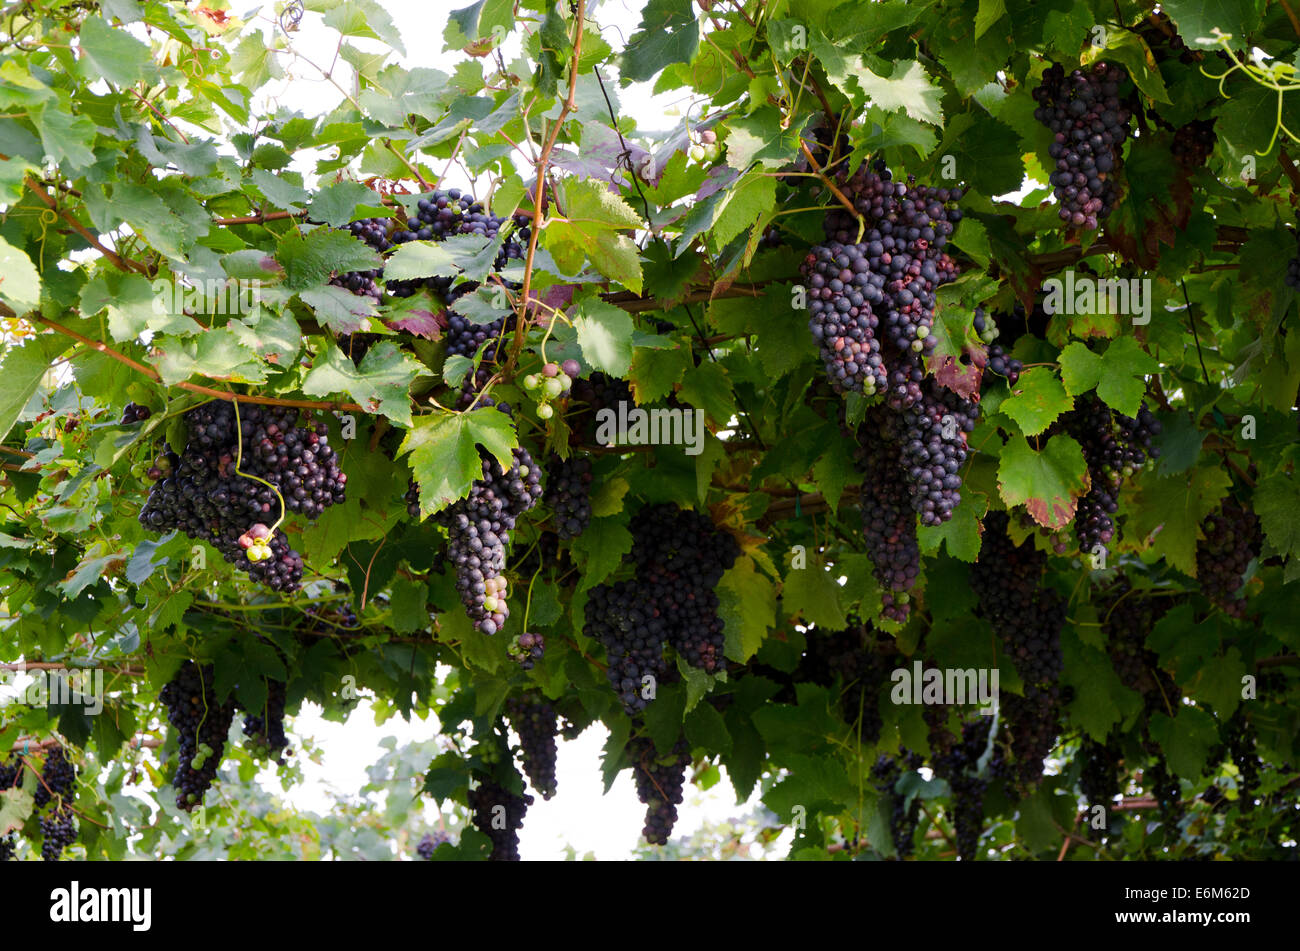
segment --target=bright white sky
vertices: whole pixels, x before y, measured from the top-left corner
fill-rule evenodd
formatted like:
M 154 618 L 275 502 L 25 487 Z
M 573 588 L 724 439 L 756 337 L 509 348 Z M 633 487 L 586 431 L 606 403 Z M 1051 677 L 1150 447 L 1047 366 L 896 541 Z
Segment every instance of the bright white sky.
M 637 799 L 630 771 L 624 771 L 606 797 L 600 772 L 601 753 L 608 732 L 597 724 L 573 742 L 561 742 L 558 761 L 558 793 L 549 803 L 536 796 L 519 837 L 523 860 L 562 860 L 569 845 L 580 857 L 589 852 L 603 860 L 629 858 L 639 839 L 645 810 Z M 379 740 L 394 734 L 400 743 L 429 739 L 439 732 L 434 721 L 409 724 L 397 718 L 376 727 L 369 704 L 363 704 L 345 725 L 323 720 L 318 709 L 302 712 L 291 724 L 292 733 L 311 737 L 323 751 L 323 764 L 299 761 L 308 780 L 288 795 L 299 808 L 321 811 L 329 810 L 328 788 L 347 793 L 357 790 L 368 780 L 365 771 L 379 755 Z M 449 73 L 460 53 L 440 53 L 447 10 L 462 4 L 421 0 L 378 0 L 390 11 L 410 54 L 399 62 L 408 67 L 433 67 Z M 689 835 L 703 824 L 740 816 L 750 811 L 758 800 L 737 807 L 729 781 L 723 780 L 706 793 L 689 784 L 674 835 Z M 678 123 L 687 103 L 679 93 L 655 97 L 645 83 L 618 91 L 620 112 L 634 116 L 642 129 L 660 131 Z M 328 112 L 340 99 L 338 92 L 311 67 L 300 63 L 276 92 L 280 105 L 312 115 Z M 591 5 L 605 40 L 617 51 L 640 24 L 641 0 L 609 0 Z M 339 34 L 325 27 L 319 14 L 305 14 L 292 43 L 314 62 L 327 65 L 333 57 Z M 791 834 L 785 834 L 767 854 L 785 854 Z M 507 44 L 507 60 L 515 49 Z M 349 83 L 336 73 L 345 88 Z

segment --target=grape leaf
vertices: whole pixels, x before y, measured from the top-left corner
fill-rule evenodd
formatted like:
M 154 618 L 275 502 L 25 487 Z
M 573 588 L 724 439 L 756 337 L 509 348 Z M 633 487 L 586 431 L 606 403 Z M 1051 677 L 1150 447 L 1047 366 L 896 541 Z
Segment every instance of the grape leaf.
M 640 28 L 627 42 L 620 60 L 620 75 L 624 84 L 649 80 L 670 64 L 691 62 L 699 45 L 700 31 L 691 0 L 649 0 L 643 8 Z
M 1161 711 L 1153 713 L 1149 721 L 1149 729 L 1151 736 L 1160 746 L 1164 752 L 1170 768 L 1177 775 L 1189 778 L 1199 777 L 1206 763 L 1209 751 L 1219 743 L 1219 730 L 1211 714 L 1196 707 L 1183 705 L 1179 707 L 1173 719 Z
M 573 322 L 584 359 L 593 369 L 606 372 L 618 377 L 626 377 L 633 355 L 632 343 L 633 323 L 632 318 L 626 311 L 597 299 L 586 299 L 579 304 L 578 313 Z
M 341 273 L 354 270 L 370 270 L 383 267 L 384 262 L 377 253 L 351 234 L 325 228 L 320 228 L 303 234 L 295 229 L 287 233 L 281 240 L 275 257 L 285 269 L 285 286 L 292 290 L 301 290 L 321 285 L 335 272 Z
M 623 556 L 631 551 L 632 537 L 625 524 L 626 516 L 605 518 L 594 518 L 582 534 L 573 543 L 573 551 L 580 559 L 582 571 L 580 575 L 579 591 L 585 591 L 607 579 L 621 564 Z
M 1035 436 L 1042 433 L 1062 414 L 1073 407 L 1073 402 L 1056 376 L 1049 368 L 1035 367 L 1023 372 L 1012 395 L 1000 404 L 999 411 L 1011 417 L 1026 436 Z
M 1254 496 L 1254 508 L 1260 520 L 1265 537 L 1273 550 L 1288 557 L 1300 554 L 1300 486 L 1293 478 L 1280 474 L 1275 474 L 1259 481 Z
M 1074 516 L 1079 498 L 1087 492 L 1090 483 L 1081 448 L 1071 437 L 1058 435 L 1049 440 L 1041 452 L 1035 451 L 1022 439 L 1012 438 L 1002 451 L 998 472 L 999 492 L 1008 506 L 1024 505 L 1038 524 L 1056 530 L 1071 522 Z
M 441 510 L 467 494 L 473 482 L 483 477 L 482 463 L 477 446 L 481 443 L 503 467 L 512 463 L 511 449 L 518 445 L 517 437 L 509 418 L 491 406 L 464 413 L 438 413 L 419 417 L 414 422 L 401 443 L 399 454 L 411 453 L 410 464 L 419 489 L 419 504 L 423 517 Z
M 302 391 L 309 396 L 323 397 L 343 393 L 370 412 L 378 413 L 404 426 L 412 426 L 408 391 L 412 382 L 424 370 L 420 364 L 390 341 L 383 341 L 369 350 L 358 366 L 335 345 L 322 348 L 302 383 Z
M 776 619 L 776 592 L 771 580 L 755 571 L 753 558 L 741 557 L 723 576 L 718 585 L 719 613 L 725 623 L 725 656 L 739 663 L 745 663 L 756 653 Z
M 7 304 L 19 315 L 36 307 L 40 301 L 41 291 L 41 278 L 35 266 L 27 255 L 0 237 L 0 300 Z
M 790 617 L 801 617 L 806 621 L 831 630 L 843 630 L 847 620 L 842 603 L 842 589 L 835 579 L 835 575 L 815 563 L 811 563 L 806 568 L 792 569 L 786 575 L 782 592 L 783 614 Z
M 1163 478 L 1144 472 L 1139 485 L 1139 504 L 1131 515 L 1132 525 L 1139 537 L 1151 539 L 1151 550 L 1157 557 L 1163 555 L 1171 565 L 1191 576 L 1196 576 L 1196 540 L 1201 535 L 1200 524 L 1209 513 L 1214 511 L 1231 486 L 1231 477 L 1224 469 L 1197 469 Z

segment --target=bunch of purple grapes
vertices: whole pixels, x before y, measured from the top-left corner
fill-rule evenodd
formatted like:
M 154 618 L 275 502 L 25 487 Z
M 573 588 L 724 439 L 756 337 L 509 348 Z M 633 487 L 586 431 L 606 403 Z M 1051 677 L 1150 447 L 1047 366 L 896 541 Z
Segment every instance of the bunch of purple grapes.
M 518 840 L 518 831 L 522 826 L 527 809 L 534 801 L 531 795 L 515 795 L 491 779 L 481 779 L 477 786 L 468 792 L 468 803 L 473 824 L 490 839 L 492 845 L 490 861 L 519 861 Z
M 1259 519 L 1251 509 L 1230 498 L 1226 500 L 1218 511 L 1210 514 L 1201 525 L 1203 537 L 1197 544 L 1197 579 L 1209 600 L 1231 617 L 1244 618 L 1246 614 L 1246 600 L 1235 596 L 1241 587 L 1251 561 L 1260 555 L 1262 540 Z
M 509 613 L 507 601 L 507 581 L 504 574 L 509 534 L 522 514 L 533 507 L 541 495 L 540 471 L 527 450 L 521 447 L 513 450 L 510 468 L 503 467 L 490 453 L 482 452 L 482 477 L 473 483 L 468 496 L 438 513 L 434 518 L 448 529 L 450 536 L 446 554 L 456 572 L 456 588 L 476 628 L 485 634 L 493 635 L 500 629 Z
M 653 741 L 644 737 L 636 737 L 629 742 L 628 751 L 634 767 L 634 777 L 638 798 L 647 807 L 643 835 L 646 842 L 653 845 L 665 845 L 670 837 L 677 817 L 677 806 L 682 803 L 686 769 L 692 760 L 686 742 L 679 738 L 670 754 L 659 758 Z
M 901 457 L 901 447 L 887 437 L 891 425 L 889 408 L 881 405 L 870 408 L 857 434 L 854 456 L 857 467 L 864 474 L 864 490 L 860 498 L 866 549 L 882 591 L 882 615 L 900 623 L 906 620 L 910 611 L 910 591 L 919 576 L 920 556 L 916 519 L 911 506 L 911 487 L 907 480 Z
M 1086 394 L 1078 399 L 1074 409 L 1067 413 L 1055 428 L 1062 429 L 1081 445 L 1092 487 L 1079 501 L 1075 521 L 1075 531 L 1082 551 L 1088 555 L 1099 546 L 1106 547 L 1114 536 L 1114 516 L 1118 510 L 1118 497 L 1122 482 L 1150 459 L 1158 457 L 1159 452 L 1152 440 L 1162 432 L 1162 426 L 1143 403 L 1136 417 L 1128 417 L 1111 409 L 1094 394 Z
M 994 511 L 987 516 L 978 560 L 970 569 L 971 586 L 976 596 L 978 613 L 986 618 L 999 636 L 1026 684 L 1054 684 L 1059 678 L 1062 667 L 1060 632 L 1065 620 L 1065 602 L 1055 591 L 1043 587 L 1042 578 L 1046 565 L 1046 556 L 1036 549 L 1031 538 L 1017 547 L 1008 534 L 1009 519 L 1006 513 Z
M 278 532 L 268 539 L 272 557 L 261 562 L 248 558 L 248 546 L 241 541 L 254 526 L 275 522 L 281 515 L 281 497 L 287 510 L 315 519 L 327 507 L 345 500 L 347 479 L 329 442 L 325 424 L 310 428 L 296 426 L 298 411 L 282 406 L 241 405 L 242 461 L 233 406 L 223 400 L 200 405 L 184 416 L 189 439 L 180 454 L 165 447 L 166 470 L 152 488 L 138 519 L 143 526 L 159 533 L 178 529 L 193 539 L 209 542 L 231 563 L 274 590 L 291 591 L 298 589 L 303 570 L 302 560 Z M 241 471 L 252 478 L 235 472 L 237 460 Z
M 243 722 L 243 728 L 249 747 L 256 755 L 272 759 L 278 764 L 283 764 L 283 751 L 289 746 L 284 727 L 287 686 L 283 681 L 268 681 L 267 697 L 263 709 L 247 714 Z
M 507 698 L 504 716 L 520 738 L 523 767 L 533 787 L 547 801 L 555 794 L 557 784 L 556 773 L 558 717 L 554 707 L 541 695 L 528 694 Z
M 1036 103 L 1035 118 L 1054 134 L 1048 153 L 1056 164 L 1049 178 L 1056 197 L 1062 204 L 1058 215 L 1069 228 L 1094 230 L 1112 209 L 1116 194 L 1115 178 L 1122 165 L 1122 147 L 1129 135 L 1132 112 L 1119 98 L 1120 85 L 1128 78 L 1122 67 L 1100 60 L 1089 70 L 1076 69 L 1067 76 L 1062 66 L 1055 64 L 1044 73 L 1041 84 L 1032 92 Z
M 575 455 L 563 460 L 553 453 L 547 462 L 547 484 L 543 499 L 554 512 L 557 536 L 561 540 L 573 539 L 581 535 L 590 521 L 592 514 L 590 495 L 592 476 L 590 460 Z
M 177 732 L 179 756 L 173 781 L 178 808 L 189 812 L 202 803 L 204 794 L 214 781 L 222 759 L 228 734 L 236 711 L 236 703 L 231 699 L 218 703 L 215 693 L 213 668 L 210 664 L 201 667 L 191 660 L 187 660 L 172 679 L 159 691 L 159 699 L 167 709 L 168 721 Z
M 631 521 L 633 579 L 593 587 L 586 606 L 584 633 L 605 645 L 608 661 L 607 678 L 630 714 L 644 709 L 647 676 L 659 682 L 666 671 L 662 648 L 669 643 L 689 665 L 711 672 L 723 663 L 724 628 L 714 587 L 739 556 L 739 546 L 729 533 L 717 529 L 707 516 L 665 504 L 645 506 Z

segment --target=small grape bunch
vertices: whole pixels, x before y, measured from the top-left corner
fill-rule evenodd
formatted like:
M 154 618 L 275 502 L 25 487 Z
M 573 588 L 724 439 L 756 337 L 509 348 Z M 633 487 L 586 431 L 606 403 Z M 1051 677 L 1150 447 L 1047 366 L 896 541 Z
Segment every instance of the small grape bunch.
M 544 656 L 545 644 L 543 635 L 538 633 L 524 632 L 513 639 L 507 650 L 509 656 L 525 670 L 533 669 L 535 661 L 540 659 Z
M 721 147 L 717 140 L 717 133 L 710 129 L 699 130 L 698 136 L 699 141 L 691 146 L 688 151 L 689 156 L 692 161 L 699 163 L 716 161 L 720 157 Z
M 578 376 L 581 368 L 577 360 L 569 359 L 560 364 L 549 362 L 542 367 L 541 372 L 527 375 L 522 381 L 525 389 L 539 394 L 538 417 L 543 420 L 548 420 L 554 416 L 554 408 L 550 405 L 550 401 L 559 398 L 571 389 L 573 380 Z
M 238 540 L 240 547 L 244 549 L 245 555 L 250 562 L 257 563 L 268 560 L 274 556 L 270 545 L 272 534 L 271 530 L 263 523 L 256 523 L 246 532 L 241 535 Z

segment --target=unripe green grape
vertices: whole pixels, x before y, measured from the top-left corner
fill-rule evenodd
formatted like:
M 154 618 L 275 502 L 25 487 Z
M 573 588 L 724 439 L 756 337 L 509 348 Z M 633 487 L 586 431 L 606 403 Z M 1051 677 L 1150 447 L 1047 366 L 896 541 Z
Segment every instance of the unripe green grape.
M 554 414 L 553 408 L 548 404 L 542 404 L 537 409 L 537 414 L 540 419 L 545 420 L 549 420 Z
M 551 378 L 546 380 L 543 385 L 543 392 L 548 399 L 552 399 L 560 396 L 564 389 L 563 384 L 557 379 Z

